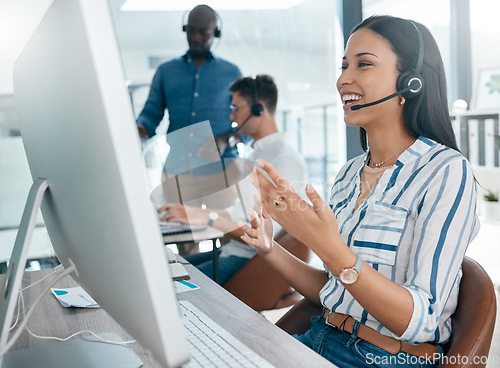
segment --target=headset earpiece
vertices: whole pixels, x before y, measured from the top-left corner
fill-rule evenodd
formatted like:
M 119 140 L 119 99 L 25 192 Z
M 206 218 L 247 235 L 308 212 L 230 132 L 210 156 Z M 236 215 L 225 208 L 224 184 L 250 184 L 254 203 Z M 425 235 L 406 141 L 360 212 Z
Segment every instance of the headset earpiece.
M 412 71 L 405 71 L 399 76 L 397 83 L 397 90 L 400 91 L 408 87 L 412 86 L 412 88 L 406 92 L 401 94 L 403 96 L 406 98 L 410 98 L 414 97 L 418 95 L 422 92 L 423 83 L 423 79 L 421 75 Z
M 263 106 L 260 102 L 259 104 L 258 93 L 258 86 L 257 77 L 253 77 L 253 95 L 254 99 L 253 104 L 251 107 L 251 114 L 254 116 L 260 116 L 263 114 L 264 110 Z
M 413 26 L 417 33 L 419 46 L 418 57 L 417 63 L 414 70 L 406 71 L 402 73 L 399 77 L 397 81 L 397 90 L 400 91 L 407 88 L 411 86 L 412 88 L 406 92 L 401 95 L 406 98 L 410 98 L 414 97 L 418 95 L 422 92 L 423 88 L 423 78 L 421 74 L 424 56 L 424 46 L 423 37 L 421 33 L 416 24 L 411 21 L 409 21 Z
M 218 12 L 214 11 L 217 21 L 217 24 L 215 29 L 214 32 L 214 37 L 217 38 L 221 38 L 222 34 L 222 19 Z
M 263 114 L 263 108 L 262 104 L 259 103 L 257 104 L 252 105 L 251 110 L 252 115 L 257 116 L 259 116 Z

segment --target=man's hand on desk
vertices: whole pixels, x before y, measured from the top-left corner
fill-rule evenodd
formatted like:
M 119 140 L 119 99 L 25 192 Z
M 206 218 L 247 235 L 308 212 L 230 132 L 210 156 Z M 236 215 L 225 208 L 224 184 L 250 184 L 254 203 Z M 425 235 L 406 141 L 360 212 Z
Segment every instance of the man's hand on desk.
M 178 222 L 191 225 L 207 225 L 209 219 L 208 215 L 209 211 L 201 208 L 190 206 L 186 206 L 178 204 L 166 204 L 158 209 L 157 211 L 160 215 L 160 220 L 167 222 Z
M 192 206 L 186 206 L 178 204 L 166 204 L 157 210 L 160 216 L 160 221 L 171 222 L 178 222 L 191 225 L 204 226 L 209 224 L 213 227 L 223 232 L 227 236 L 238 241 L 242 241 L 240 237 L 243 233 L 239 225 L 230 220 L 229 214 L 224 210 L 204 209 Z M 209 215 L 215 213 L 219 214 L 214 221 L 213 217 L 211 223 L 209 222 L 210 218 Z

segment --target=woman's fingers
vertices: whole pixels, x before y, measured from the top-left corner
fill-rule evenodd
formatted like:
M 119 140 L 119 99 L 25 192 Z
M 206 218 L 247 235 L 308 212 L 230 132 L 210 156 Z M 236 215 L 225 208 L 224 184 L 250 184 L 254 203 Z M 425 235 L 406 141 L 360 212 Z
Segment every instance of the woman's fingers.
M 260 242 L 257 238 L 253 238 L 245 235 L 240 236 L 240 237 L 244 242 L 257 248 L 260 246 Z
M 245 233 L 244 235 L 240 236 L 240 239 L 246 243 L 253 246 L 257 248 L 261 248 L 264 246 L 261 241 L 258 237 L 258 232 L 257 228 L 255 228 L 251 227 L 244 223 L 240 221 L 238 221 L 239 228 L 240 227 Z M 259 221 L 258 216 L 253 220 Z M 248 212 L 252 211 L 254 212 L 256 211 L 250 210 Z
M 271 191 L 275 192 L 277 188 L 276 184 L 277 182 L 284 183 L 283 187 L 286 187 L 286 181 L 277 170 L 273 168 L 275 173 L 275 177 L 279 178 L 276 183 L 272 181 L 261 171 L 256 168 L 254 168 L 249 176 L 249 179 L 253 186 L 260 192 L 265 194 Z M 266 164 L 269 165 L 271 164 Z
M 258 213 L 253 209 L 249 209 L 247 212 L 250 217 L 250 223 L 252 227 L 252 228 L 257 229 L 260 225 L 260 221 Z
M 237 223 L 239 227 L 240 228 L 247 234 L 251 237 L 254 238 L 258 237 L 257 236 L 257 230 L 249 226 L 245 223 L 241 221 L 238 221 Z
M 254 208 L 255 212 L 260 213 L 262 209 L 262 203 L 261 194 L 260 192 L 256 192 L 255 194 L 254 192 Z
M 315 190 L 311 184 L 307 184 L 306 187 L 306 193 L 311 202 L 314 209 L 320 216 L 325 211 L 331 211 L 328 205 L 324 202 L 320 196 Z
M 276 188 L 279 193 L 288 191 L 291 187 L 287 180 L 283 176 L 277 169 L 265 160 L 260 159 L 256 161 L 259 166 L 267 173 L 276 187 Z M 261 184 L 262 178 L 268 179 L 260 172 L 259 181 Z
M 271 217 L 268 211 L 264 208 L 262 208 L 262 216 L 264 219 L 268 219 L 271 218 Z
M 258 190 L 260 190 L 259 180 L 257 174 L 258 176 L 258 170 L 255 168 L 254 168 L 249 175 L 248 178 L 252 185 Z

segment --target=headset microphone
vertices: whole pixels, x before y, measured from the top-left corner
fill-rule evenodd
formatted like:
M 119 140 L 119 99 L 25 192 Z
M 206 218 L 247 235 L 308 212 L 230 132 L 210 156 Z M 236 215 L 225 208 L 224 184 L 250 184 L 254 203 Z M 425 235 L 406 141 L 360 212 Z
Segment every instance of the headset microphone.
M 237 131 L 241 129 L 250 119 L 253 115 L 254 114 L 250 114 L 241 124 L 242 125 L 238 125 L 235 130 Z
M 409 91 L 411 90 L 418 89 L 418 90 L 422 88 L 422 85 L 420 80 L 415 80 L 411 82 L 410 86 L 407 87 L 394 93 L 383 98 L 366 104 L 361 104 L 352 106 L 351 109 L 353 111 L 378 104 L 386 101 L 397 96 L 404 94 Z M 418 86 L 415 84 L 419 83 Z

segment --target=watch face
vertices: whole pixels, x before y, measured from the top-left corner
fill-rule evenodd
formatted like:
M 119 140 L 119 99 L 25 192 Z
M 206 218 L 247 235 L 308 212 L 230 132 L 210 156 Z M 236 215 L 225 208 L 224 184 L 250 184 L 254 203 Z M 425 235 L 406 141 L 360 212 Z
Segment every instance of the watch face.
M 343 269 L 339 275 L 339 279 L 340 279 L 342 283 L 346 284 L 350 284 L 354 283 L 357 279 L 358 277 L 358 273 L 356 270 L 352 269 Z
M 213 221 L 217 220 L 219 216 L 218 213 L 214 212 L 210 212 L 208 215 L 209 219 Z

